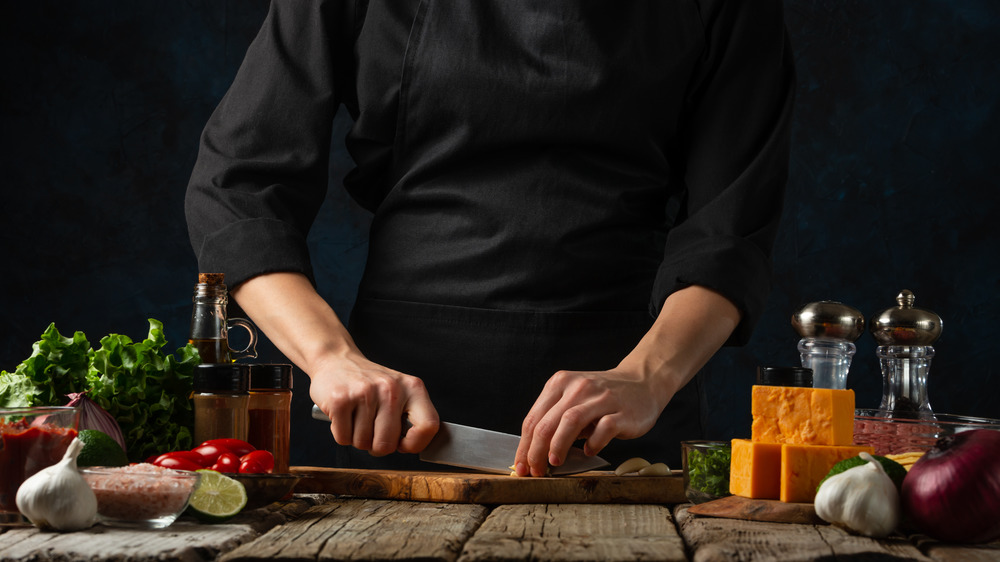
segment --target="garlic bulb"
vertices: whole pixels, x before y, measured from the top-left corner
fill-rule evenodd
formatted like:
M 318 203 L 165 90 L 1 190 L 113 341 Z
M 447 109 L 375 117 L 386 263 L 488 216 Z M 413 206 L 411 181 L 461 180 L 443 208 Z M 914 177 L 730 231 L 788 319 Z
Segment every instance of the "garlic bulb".
M 818 516 L 825 521 L 842 526 L 861 534 L 872 537 L 885 537 L 895 529 L 899 521 L 900 513 L 899 497 L 896 487 L 879 462 L 869 454 L 864 452 L 859 455 L 867 462 L 830 477 L 820 486 L 814 501 L 815 510 Z
M 30 477 L 21 484 L 16 495 L 16 504 L 21 513 L 37 527 L 62 531 L 72 531 L 88 528 L 95 523 L 97 515 L 97 497 L 77 470 L 76 459 L 85 444 L 77 438 L 73 439 L 61 461 L 38 472 Z

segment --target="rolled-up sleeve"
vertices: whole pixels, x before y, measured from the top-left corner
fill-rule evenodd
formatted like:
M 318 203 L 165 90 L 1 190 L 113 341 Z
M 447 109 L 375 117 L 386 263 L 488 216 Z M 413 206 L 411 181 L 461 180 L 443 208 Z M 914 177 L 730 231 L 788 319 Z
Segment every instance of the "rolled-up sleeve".
M 703 1 L 701 11 L 705 37 L 705 51 L 689 92 L 683 132 L 685 195 L 676 225 L 668 233 L 663 261 L 657 273 L 651 305 L 655 315 L 669 294 L 689 285 L 707 286 L 725 296 L 741 310 L 743 318 L 727 344 L 745 344 L 762 312 L 771 284 L 771 254 L 779 223 L 788 172 L 791 124 L 795 85 L 793 58 L 784 22 L 782 2 L 775 0 L 736 1 Z
M 340 36 L 351 29 L 351 16 L 345 8 L 347 1 L 280 0 L 272 3 L 262 27 L 249 48 L 234 81 L 206 125 L 201 138 L 198 157 L 187 188 L 185 210 L 189 234 L 200 271 L 223 272 L 230 287 L 259 274 L 277 271 L 301 272 L 313 278 L 306 242 L 307 233 L 326 194 L 332 124 L 345 77 L 350 75 L 350 57 L 344 55 Z

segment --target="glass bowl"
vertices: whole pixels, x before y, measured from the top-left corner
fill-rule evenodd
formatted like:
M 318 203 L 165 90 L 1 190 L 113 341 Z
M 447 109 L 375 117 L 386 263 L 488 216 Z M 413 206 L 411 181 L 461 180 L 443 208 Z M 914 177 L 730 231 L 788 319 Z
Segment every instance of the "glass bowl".
M 974 429 L 983 429 L 1000 430 L 1000 420 L 948 414 L 928 414 L 922 419 L 895 416 L 885 410 L 869 409 L 859 409 L 855 411 L 854 436 L 854 443 L 858 445 L 871 445 L 877 455 L 895 454 L 924 451 L 931 449 L 939 438 Z
M 729 486 L 731 451 L 731 442 L 699 440 L 698 441 L 681 441 L 684 489 L 686 498 L 693 503 L 698 504 L 730 495 Z
M 95 467 L 81 468 L 80 472 L 96 495 L 98 506 L 98 522 L 110 526 L 145 528 L 163 528 L 173 523 L 185 509 L 201 477 L 197 472 L 168 469 L 145 463 L 119 467 Z
M 62 459 L 69 445 L 76 436 L 80 413 L 77 407 L 46 407 L 0 408 L 0 524 L 8 525 L 29 524 L 19 513 L 15 501 L 17 489 L 27 478 Z

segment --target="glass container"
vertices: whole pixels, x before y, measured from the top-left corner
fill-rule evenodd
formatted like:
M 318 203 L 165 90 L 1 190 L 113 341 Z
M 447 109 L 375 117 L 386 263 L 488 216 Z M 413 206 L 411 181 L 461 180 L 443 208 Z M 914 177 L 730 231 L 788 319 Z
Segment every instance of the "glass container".
M 63 457 L 71 441 L 77 436 L 80 414 L 79 407 L 48 407 L 0 408 L 0 524 L 7 525 L 29 524 L 16 507 L 16 493 L 21 484 L 28 478 L 43 469 L 59 462 Z
M 792 316 L 792 325 L 802 338 L 798 344 L 802 367 L 811 369 L 813 373 L 813 388 L 847 389 L 847 379 L 852 359 L 857 350 L 854 342 L 864 332 L 865 320 L 861 312 L 854 308 L 836 301 L 818 301 L 806 305 Z
M 731 453 L 731 442 L 722 441 L 695 440 L 681 442 L 684 489 L 686 498 L 694 504 L 702 503 L 730 495 L 729 488 Z
M 225 438 L 234 438 L 247 441 L 249 422 L 248 416 L 249 398 L 249 369 L 247 365 L 239 364 L 200 364 L 195 367 L 193 380 L 194 434 L 194 443 L 199 444 L 210 439 Z
M 910 290 L 903 290 L 897 296 L 897 306 L 882 311 L 873 317 L 870 325 L 872 334 L 879 345 L 876 350 L 883 377 L 883 393 L 879 408 L 889 415 L 923 419 L 933 419 L 933 413 L 927 392 L 931 361 L 935 354 L 933 344 L 941 334 L 942 324 L 940 317 L 933 312 L 914 307 L 915 296 Z
M 200 273 L 194 292 L 189 341 L 199 352 L 202 363 L 230 363 L 242 358 L 257 358 L 256 347 L 258 336 L 256 329 L 249 320 L 242 318 L 227 318 L 228 293 L 224 280 L 224 273 Z M 249 335 L 249 341 L 245 349 L 235 350 L 230 347 L 228 331 L 235 326 L 246 330 Z
M 289 472 L 290 428 L 290 411 L 292 395 L 292 366 L 288 364 L 253 364 L 249 366 L 250 378 L 250 393 L 248 409 L 249 428 L 247 441 L 257 448 L 271 452 L 274 457 L 274 473 L 285 473 Z

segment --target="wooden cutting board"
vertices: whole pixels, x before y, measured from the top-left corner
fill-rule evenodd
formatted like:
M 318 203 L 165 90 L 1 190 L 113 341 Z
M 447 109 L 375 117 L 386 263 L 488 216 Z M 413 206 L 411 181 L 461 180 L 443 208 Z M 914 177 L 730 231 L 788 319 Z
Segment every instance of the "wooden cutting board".
M 770 522 L 821 525 L 827 524 L 816 515 L 813 504 L 809 503 L 787 503 L 776 500 L 752 499 L 736 496 L 728 496 L 716 500 L 694 505 L 688 508 L 688 512 L 697 515 Z
M 328 493 L 368 498 L 457 503 L 497 504 L 550 503 L 636 503 L 675 504 L 687 502 L 683 487 L 683 479 L 679 470 L 668 476 L 617 476 L 611 471 L 593 471 L 570 476 L 537 478 L 468 472 L 434 472 L 300 467 L 291 467 L 291 472 L 302 477 L 295 486 L 296 493 Z

